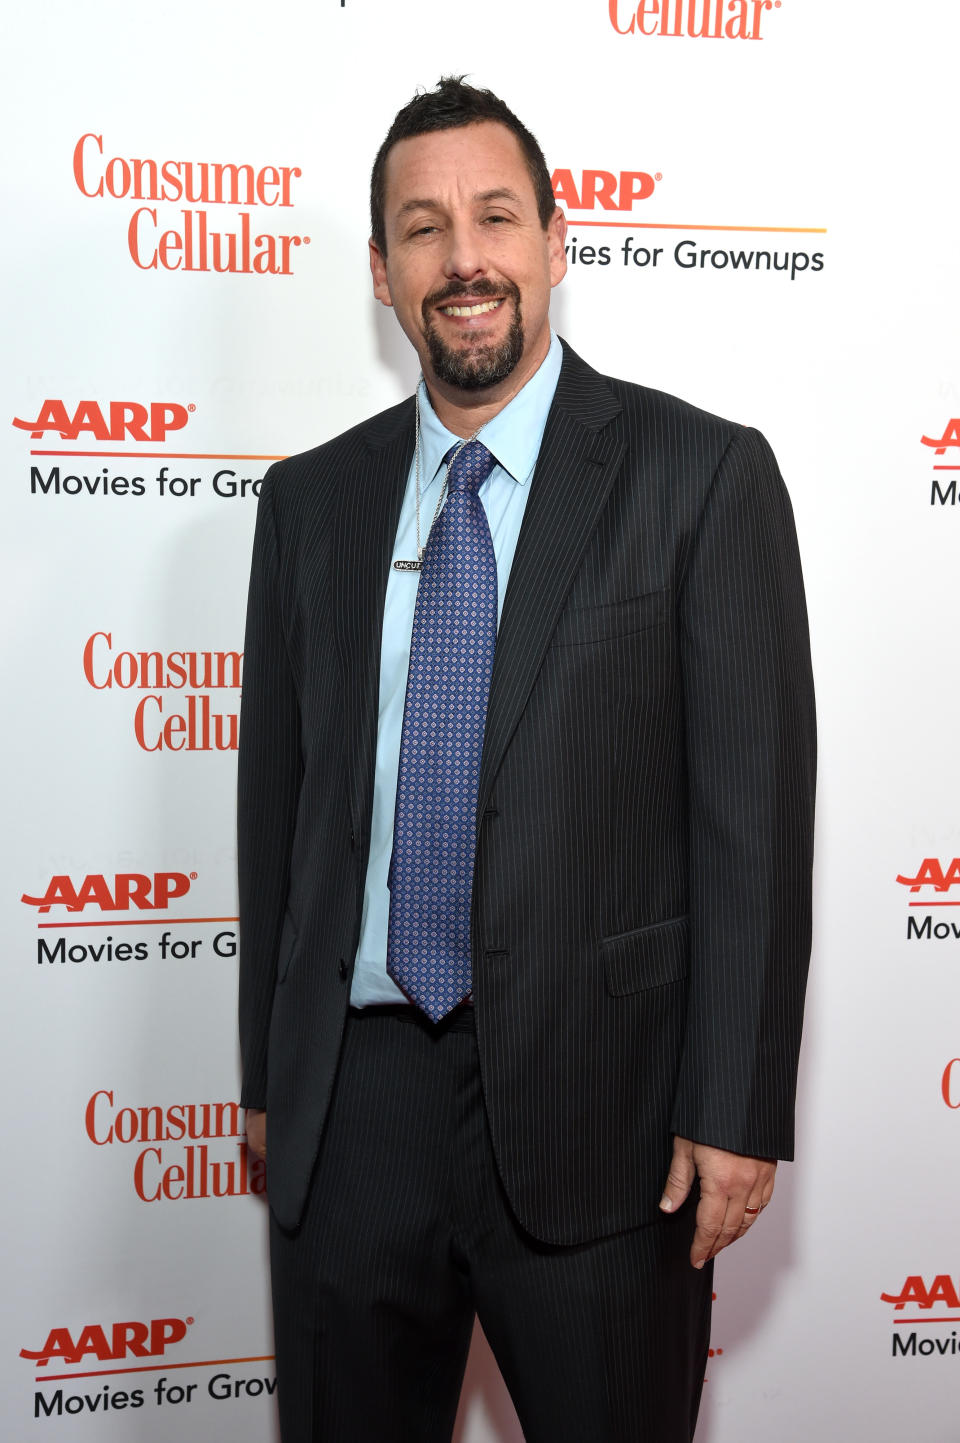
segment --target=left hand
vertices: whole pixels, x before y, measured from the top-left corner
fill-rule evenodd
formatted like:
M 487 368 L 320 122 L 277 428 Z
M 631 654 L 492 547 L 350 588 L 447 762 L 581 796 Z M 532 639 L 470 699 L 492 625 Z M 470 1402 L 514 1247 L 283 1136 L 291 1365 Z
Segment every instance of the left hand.
M 699 1176 L 701 1193 L 696 1216 L 696 1229 L 690 1256 L 691 1264 L 699 1270 L 722 1249 L 743 1236 L 772 1198 L 777 1162 L 773 1159 L 755 1158 L 675 1137 L 672 1162 L 660 1206 L 664 1212 L 675 1212 L 687 1196 L 695 1177 Z

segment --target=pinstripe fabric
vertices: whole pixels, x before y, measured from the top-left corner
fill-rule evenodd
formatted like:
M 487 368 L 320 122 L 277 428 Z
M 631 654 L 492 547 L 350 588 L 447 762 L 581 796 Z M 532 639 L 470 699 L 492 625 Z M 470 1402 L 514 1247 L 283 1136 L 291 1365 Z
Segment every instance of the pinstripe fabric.
M 492 1155 L 478 1073 L 475 1036 L 418 1018 L 411 1008 L 403 1021 L 372 1011 L 349 1018 L 316 1176 L 301 1225 L 294 1235 L 273 1226 L 271 1239 L 280 1413 L 284 1443 L 449 1443 L 475 1308 L 511 1393 L 528 1443 L 688 1443 L 693 1435 L 708 1345 L 712 1266 L 698 1273 L 688 1265 L 695 1199 L 672 1217 L 584 1247 L 555 1249 L 536 1244 L 519 1229 L 504 1196 Z
M 549 1243 L 576 1243 L 654 1220 L 673 1132 L 754 1155 L 791 1156 L 795 1077 L 809 939 L 814 766 L 813 701 L 801 577 L 789 501 L 764 438 L 659 393 L 600 376 L 568 350 L 543 442 L 501 616 L 481 767 L 472 946 L 478 1043 L 486 1106 L 501 1177 L 517 1218 L 533 1236 Z M 269 1106 L 271 1205 L 285 1227 L 300 1216 L 335 1074 L 358 929 L 371 806 L 380 630 L 387 566 L 412 448 L 412 403 L 405 403 L 318 449 L 270 468 L 261 499 L 250 594 L 240 764 L 241 1004 L 245 1104 Z

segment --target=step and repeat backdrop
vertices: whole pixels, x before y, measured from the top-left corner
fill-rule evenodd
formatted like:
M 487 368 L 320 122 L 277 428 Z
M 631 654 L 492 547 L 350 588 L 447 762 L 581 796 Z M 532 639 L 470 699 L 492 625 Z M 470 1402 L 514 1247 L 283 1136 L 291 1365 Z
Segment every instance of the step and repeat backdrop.
M 554 296 L 554 326 L 593 364 L 763 429 L 777 452 L 794 501 L 807 579 L 822 732 L 816 936 L 801 1087 L 798 1163 L 782 1167 L 775 1207 L 718 1266 L 713 1341 L 698 1441 L 955 1441 L 960 1331 L 960 829 L 956 647 L 960 457 L 955 79 L 960 17 L 951 0 L 907 8 L 893 0 L 494 0 L 476 8 L 429 0 L 276 0 L 273 6 L 46 1 L 8 18 L 4 59 L 2 445 L 3 741 L 2 1037 L 5 1181 L 0 1374 L 2 1433 L 12 1441 L 274 1443 L 276 1430 L 263 1168 L 246 1155 L 238 1096 L 234 791 L 247 570 L 258 490 L 271 459 L 315 444 L 411 392 L 416 364 L 391 315 L 373 302 L 366 255 L 368 167 L 390 119 L 416 88 L 462 71 L 502 94 L 541 139 L 570 225 L 567 278 Z M 458 1443 L 519 1443 L 519 1427 L 480 1333 L 476 1335 L 458 1426 Z

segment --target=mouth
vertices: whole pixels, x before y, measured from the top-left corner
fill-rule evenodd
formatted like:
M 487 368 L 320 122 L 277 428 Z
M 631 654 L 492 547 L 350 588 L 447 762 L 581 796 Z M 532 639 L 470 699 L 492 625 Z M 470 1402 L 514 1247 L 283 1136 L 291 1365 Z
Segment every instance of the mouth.
M 492 300 L 479 301 L 475 303 L 466 302 L 444 305 L 438 308 L 443 315 L 451 317 L 475 317 L 495 311 L 503 304 L 503 297 Z
M 522 357 L 524 340 L 520 289 L 506 277 L 491 278 L 480 276 L 467 281 L 453 279 L 426 297 L 422 303 L 423 337 L 433 374 L 437 380 L 459 390 L 475 392 L 497 385 L 512 373 Z

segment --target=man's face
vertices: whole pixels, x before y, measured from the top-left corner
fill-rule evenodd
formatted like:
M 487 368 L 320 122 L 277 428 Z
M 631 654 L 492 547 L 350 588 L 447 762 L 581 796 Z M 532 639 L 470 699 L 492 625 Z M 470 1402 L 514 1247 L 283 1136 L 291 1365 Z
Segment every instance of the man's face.
M 387 157 L 385 196 L 386 257 L 371 240 L 370 258 L 376 298 L 395 308 L 400 325 L 416 349 L 427 381 L 451 399 L 471 393 L 489 399 L 510 399 L 540 365 L 549 347 L 548 295 L 565 273 L 565 220 L 558 209 L 545 231 L 539 219 L 533 185 L 517 140 L 505 126 L 495 122 L 482 122 L 397 142 Z

